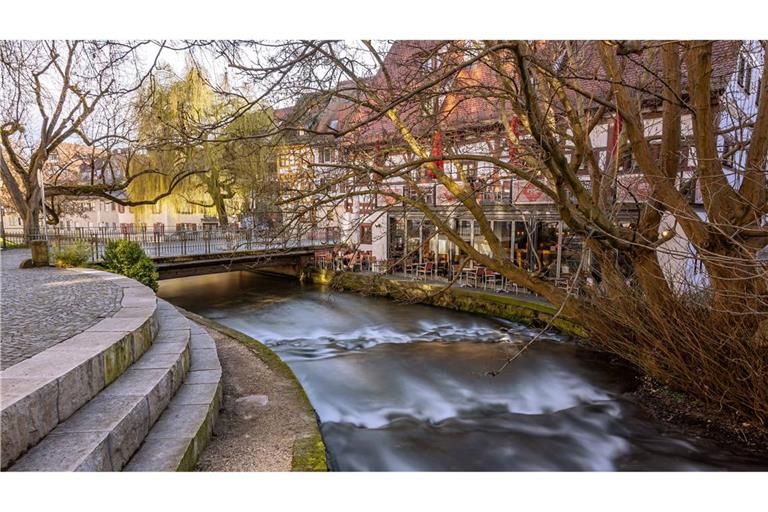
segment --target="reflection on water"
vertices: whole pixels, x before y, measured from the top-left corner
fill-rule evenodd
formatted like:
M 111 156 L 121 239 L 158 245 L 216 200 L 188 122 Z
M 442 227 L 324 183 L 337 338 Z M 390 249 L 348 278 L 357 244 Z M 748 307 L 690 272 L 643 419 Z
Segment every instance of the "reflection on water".
M 299 284 L 290 280 L 244 272 L 161 281 L 160 295 L 173 303 L 213 319 L 249 335 L 271 346 L 297 373 L 322 421 L 321 428 L 335 468 L 343 470 L 632 470 L 767 469 L 768 462 L 739 458 L 704 442 L 661 431 L 642 410 L 623 397 L 635 380 L 626 368 L 610 364 L 603 356 L 570 344 L 566 337 L 550 333 L 496 378 L 487 376 L 536 332 L 519 324 L 420 305 L 407 305 Z

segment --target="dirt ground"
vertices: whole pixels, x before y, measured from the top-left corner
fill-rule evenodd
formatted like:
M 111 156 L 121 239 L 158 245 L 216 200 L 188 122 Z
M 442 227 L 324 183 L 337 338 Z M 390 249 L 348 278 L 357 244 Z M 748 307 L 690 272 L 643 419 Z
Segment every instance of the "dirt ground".
M 199 461 L 196 470 L 201 471 L 291 471 L 294 454 L 294 444 L 298 441 L 299 445 L 317 436 L 317 421 L 296 381 L 264 360 L 268 358 L 259 350 L 215 329 L 203 325 L 216 342 L 219 356 L 223 370 L 223 407 L 214 429 L 213 435 Z
M 725 410 L 718 410 L 711 406 L 707 406 L 686 395 L 672 391 L 665 386 L 647 377 L 641 377 L 639 387 L 630 394 L 633 399 L 645 406 L 654 417 L 668 426 L 689 436 L 707 439 L 717 442 L 719 446 L 727 447 L 736 453 L 765 457 L 768 453 L 768 427 L 749 421 Z

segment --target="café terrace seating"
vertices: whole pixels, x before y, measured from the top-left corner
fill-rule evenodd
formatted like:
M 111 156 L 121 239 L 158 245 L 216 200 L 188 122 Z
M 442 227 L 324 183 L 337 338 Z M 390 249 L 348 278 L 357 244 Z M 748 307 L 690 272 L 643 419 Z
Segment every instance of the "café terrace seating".
M 499 273 L 480 265 L 473 261 L 469 261 L 462 269 L 460 264 L 449 262 L 448 255 L 438 254 L 436 263 L 433 258 L 426 261 L 419 262 L 417 258 L 393 258 L 377 261 L 376 257 L 367 252 L 358 252 L 349 256 L 346 261 L 340 256 L 334 257 L 329 253 L 316 256 L 317 267 L 342 271 L 365 272 L 396 274 L 400 273 L 411 280 L 428 281 L 432 280 L 445 281 L 455 280 L 457 286 L 467 288 L 476 288 L 497 293 L 530 294 L 534 293 L 506 278 Z M 574 284 L 574 276 L 566 271 L 559 277 L 550 279 L 556 286 L 566 289 L 572 288 Z M 457 277 L 456 272 L 462 274 Z

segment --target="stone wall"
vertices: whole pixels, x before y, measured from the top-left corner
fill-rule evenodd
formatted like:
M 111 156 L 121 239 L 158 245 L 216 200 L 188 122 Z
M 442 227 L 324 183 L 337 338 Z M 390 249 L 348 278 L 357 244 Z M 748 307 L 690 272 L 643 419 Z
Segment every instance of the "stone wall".
M 404 302 L 422 303 L 471 313 L 491 315 L 537 327 L 544 327 L 558 311 L 551 305 L 529 301 L 518 297 L 488 293 L 478 290 L 453 287 L 440 293 L 444 286 L 414 281 L 402 280 L 373 274 L 339 273 L 331 277 L 331 283 L 335 288 L 370 295 L 385 297 Z M 583 329 L 574 321 L 559 316 L 552 322 L 553 326 L 562 331 L 580 337 L 586 336 Z M 314 282 L 328 279 L 328 271 L 319 271 L 311 274 Z

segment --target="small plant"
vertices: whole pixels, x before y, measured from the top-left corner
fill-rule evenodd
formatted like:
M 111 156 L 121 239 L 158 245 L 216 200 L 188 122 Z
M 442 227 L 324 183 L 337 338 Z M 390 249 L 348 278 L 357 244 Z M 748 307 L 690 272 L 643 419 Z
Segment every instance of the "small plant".
M 105 249 L 103 264 L 108 270 L 136 280 L 156 291 L 158 288 L 158 281 L 159 275 L 155 266 L 151 259 L 147 257 L 140 245 L 137 243 L 126 240 L 117 240 L 108 242 Z
M 7 249 L 27 248 L 27 244 L 19 243 L 9 240 L 4 240 L 0 236 L 0 250 Z
M 76 241 L 72 243 L 65 244 L 59 243 L 54 244 L 54 260 L 55 266 L 61 268 L 76 267 L 80 267 L 84 265 L 89 261 L 91 254 L 91 247 L 87 242 L 81 241 Z

